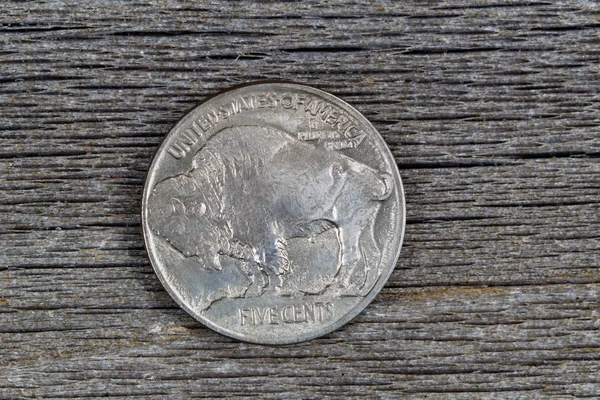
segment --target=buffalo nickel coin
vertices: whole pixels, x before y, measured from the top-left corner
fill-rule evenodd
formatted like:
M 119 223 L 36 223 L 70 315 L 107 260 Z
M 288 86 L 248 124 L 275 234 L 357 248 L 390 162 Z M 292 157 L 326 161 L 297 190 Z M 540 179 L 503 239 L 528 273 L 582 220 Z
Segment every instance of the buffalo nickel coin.
M 145 241 L 150 260 L 163 285 L 179 305 L 200 322 L 225 335 L 245 341 L 266 344 L 284 344 L 304 341 L 329 333 L 351 320 L 370 303 L 386 282 L 397 262 L 404 232 L 405 208 L 402 184 L 396 164 L 383 139 L 365 117 L 345 102 L 325 92 L 307 86 L 287 83 L 260 83 L 245 86 L 219 94 L 190 111 L 170 132 L 160 147 L 150 167 L 143 196 L 142 219 Z

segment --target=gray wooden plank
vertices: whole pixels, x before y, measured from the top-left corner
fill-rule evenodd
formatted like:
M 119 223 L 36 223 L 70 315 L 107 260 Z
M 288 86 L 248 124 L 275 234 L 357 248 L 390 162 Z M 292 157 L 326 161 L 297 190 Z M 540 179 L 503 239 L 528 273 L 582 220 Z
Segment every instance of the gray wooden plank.
M 0 361 L 0 398 L 156 397 L 423 398 L 594 398 L 600 396 L 600 210 L 599 5 L 590 1 L 497 2 L 476 0 L 386 2 L 328 1 L 245 3 L 234 2 L 74 1 L 25 2 L 6 0 L 0 7 Z M 408 217 L 404 249 L 395 272 L 378 298 L 349 325 L 321 339 L 297 345 L 272 347 L 239 343 L 206 329 L 177 307 L 158 282 L 144 252 L 138 212 L 146 168 L 166 132 L 189 109 L 214 92 L 238 84 L 261 79 L 285 79 L 313 85 L 342 97 L 364 113 L 382 133 L 397 160 L 405 185 Z

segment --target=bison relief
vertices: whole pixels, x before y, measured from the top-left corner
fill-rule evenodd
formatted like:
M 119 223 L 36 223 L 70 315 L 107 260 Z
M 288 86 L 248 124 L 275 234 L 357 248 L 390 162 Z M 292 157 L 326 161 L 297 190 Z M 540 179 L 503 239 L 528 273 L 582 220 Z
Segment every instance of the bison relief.
M 391 177 L 339 153 L 305 142 L 301 142 L 278 130 L 259 126 L 243 126 L 223 129 L 212 137 L 196 154 L 190 172 L 157 182 L 148 200 L 149 224 L 154 233 L 168 242 L 185 257 L 196 257 L 204 269 L 223 274 L 232 261 L 249 277 L 248 286 L 240 296 L 259 296 L 266 289 L 281 290 L 287 280 L 294 280 L 294 269 L 303 268 L 289 259 L 287 241 L 293 238 L 313 238 L 331 229 L 335 230 L 339 248 L 338 261 L 333 279 L 317 290 L 329 289 L 338 294 L 357 295 L 371 288 L 379 275 L 380 252 L 373 236 L 373 225 L 382 201 L 389 197 L 393 189 Z M 307 293 L 315 290 L 298 289 Z

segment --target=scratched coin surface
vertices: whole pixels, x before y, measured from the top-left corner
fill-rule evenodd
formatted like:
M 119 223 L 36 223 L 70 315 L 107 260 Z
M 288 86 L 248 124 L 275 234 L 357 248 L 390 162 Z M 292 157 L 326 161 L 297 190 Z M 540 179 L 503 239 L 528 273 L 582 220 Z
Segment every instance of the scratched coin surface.
M 396 164 L 383 139 L 366 118 L 345 102 L 325 92 L 307 86 L 287 83 L 259 83 L 221 93 L 192 110 L 171 130 L 159 149 L 150 167 L 143 196 L 142 221 L 146 245 L 151 262 L 163 285 L 179 305 L 195 318 L 218 332 L 244 341 L 267 344 L 283 344 L 304 341 L 329 333 L 351 320 L 370 303 L 386 282 L 397 262 L 404 232 L 405 209 L 402 185 Z

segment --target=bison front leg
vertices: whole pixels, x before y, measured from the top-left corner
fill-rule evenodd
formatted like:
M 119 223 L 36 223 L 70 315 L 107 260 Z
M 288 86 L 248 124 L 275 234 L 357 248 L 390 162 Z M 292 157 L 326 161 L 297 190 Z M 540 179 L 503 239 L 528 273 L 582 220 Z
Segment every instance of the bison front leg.
M 283 275 L 290 270 L 290 265 L 286 241 L 281 237 L 274 237 L 265 242 L 259 249 L 256 257 L 258 263 L 266 267 L 265 270 L 269 277 L 270 282 L 269 286 L 276 290 L 280 290 L 283 283 Z

